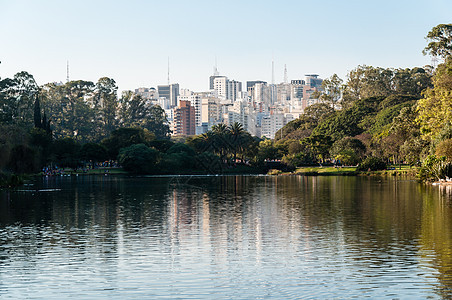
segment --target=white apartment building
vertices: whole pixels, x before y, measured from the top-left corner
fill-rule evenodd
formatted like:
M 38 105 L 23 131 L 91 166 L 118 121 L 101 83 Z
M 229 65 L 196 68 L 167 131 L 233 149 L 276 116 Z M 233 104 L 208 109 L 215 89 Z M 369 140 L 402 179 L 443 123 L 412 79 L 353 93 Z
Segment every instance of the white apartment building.
M 214 79 L 214 91 L 215 91 L 218 98 L 223 99 L 227 99 L 229 98 L 228 88 L 228 82 L 229 82 L 228 78 L 224 76 L 221 76 Z
M 223 100 L 230 100 L 234 101 L 239 98 L 240 98 L 240 94 L 242 91 L 242 86 L 241 82 L 233 80 L 229 80 L 226 76 L 216 76 L 213 80 L 213 89 L 216 94 L 217 97 Z
M 266 137 L 272 139 L 276 138 L 275 137 L 276 132 L 286 124 L 287 124 L 284 114 L 279 113 L 281 114 L 276 114 L 268 115 L 262 118 L 261 123 L 261 137 Z
M 205 97 L 201 99 L 201 120 L 203 127 L 206 126 L 208 130 L 214 125 L 215 125 L 221 122 L 221 116 L 220 101 L 218 98 L 212 97 Z

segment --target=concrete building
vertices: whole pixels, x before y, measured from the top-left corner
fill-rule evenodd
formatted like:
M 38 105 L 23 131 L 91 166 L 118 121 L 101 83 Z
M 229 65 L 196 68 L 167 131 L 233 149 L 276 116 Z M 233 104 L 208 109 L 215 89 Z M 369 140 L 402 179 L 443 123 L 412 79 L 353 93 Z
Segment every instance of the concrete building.
M 306 85 L 307 85 L 314 88 L 320 89 L 323 81 L 321 78 L 318 78 L 319 75 L 315 74 L 307 74 L 306 76 L 305 74 L 306 81 Z
M 228 94 L 230 100 L 235 101 L 243 96 L 241 94 L 242 92 L 242 83 L 238 81 L 232 80 L 231 79 L 228 83 L 228 88 L 229 96 Z
M 147 100 L 157 100 L 158 98 L 158 93 L 156 89 L 154 88 L 147 88 L 141 87 L 143 88 L 139 88 L 135 89 L 135 94 L 139 95 L 143 98 Z
M 202 126 L 202 117 L 201 119 L 202 111 L 202 106 L 201 102 L 202 98 L 207 94 L 205 93 L 199 93 L 193 92 L 187 89 L 181 89 L 180 94 L 178 97 L 178 103 L 180 103 L 180 101 L 189 101 L 194 108 L 195 110 L 195 127 L 197 128 Z M 198 129 L 196 134 L 201 131 Z
M 227 77 L 225 76 L 219 76 L 214 79 L 214 90 L 215 92 L 217 97 L 221 99 L 229 99 L 228 83 L 229 81 Z
M 173 132 L 173 135 L 177 136 L 184 135 L 188 136 L 195 135 L 195 108 L 191 105 L 190 101 L 181 100 L 178 107 L 174 108 Z
M 275 133 L 286 124 L 284 114 L 271 114 L 273 115 L 268 115 L 262 118 L 261 123 L 261 137 L 266 137 L 272 139 L 276 138 L 275 137 Z
M 219 99 L 218 99 L 214 97 L 205 97 L 201 99 L 201 120 L 203 128 L 206 126 L 208 130 L 214 125 L 215 125 L 221 122 L 221 113 Z
M 162 97 L 167 99 L 170 100 L 171 105 L 172 107 L 176 107 L 178 105 L 177 100 L 178 95 L 179 97 L 179 84 L 172 84 L 168 85 L 159 85 L 158 88 L 158 93 L 159 97 Z
M 242 83 L 238 81 L 233 80 L 229 80 L 226 76 L 216 76 L 213 80 L 213 89 L 215 92 L 217 97 L 224 100 L 230 100 L 234 101 L 239 98 L 240 98 L 240 94 L 242 91 Z

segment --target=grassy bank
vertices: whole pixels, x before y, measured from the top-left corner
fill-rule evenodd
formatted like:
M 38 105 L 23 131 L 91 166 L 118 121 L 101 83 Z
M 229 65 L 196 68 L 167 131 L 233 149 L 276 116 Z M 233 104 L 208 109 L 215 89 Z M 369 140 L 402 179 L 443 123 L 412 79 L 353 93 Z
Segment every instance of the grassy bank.
M 381 176 L 408 176 L 414 178 L 416 178 L 418 172 L 418 168 L 403 165 L 402 167 L 396 166 L 389 166 L 386 170 L 374 171 L 358 171 L 356 167 L 304 167 L 298 168 L 292 172 L 282 172 L 278 170 L 271 170 L 267 173 L 270 175 L 294 175 L 317 176 Z

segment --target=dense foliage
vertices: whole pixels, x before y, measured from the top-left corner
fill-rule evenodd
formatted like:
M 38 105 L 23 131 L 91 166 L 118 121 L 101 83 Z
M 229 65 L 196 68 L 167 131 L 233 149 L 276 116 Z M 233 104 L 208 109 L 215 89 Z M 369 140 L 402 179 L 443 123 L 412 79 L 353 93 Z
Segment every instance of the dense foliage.
M 450 173 L 448 167 L 452 158 L 452 24 L 439 24 L 427 36 L 429 43 L 423 52 L 440 58 L 442 62 L 436 69 L 430 66 L 401 69 L 375 67 L 362 65 L 349 72 L 344 81 L 335 74 L 324 80 L 322 88 L 313 94 L 320 102 L 306 108 L 304 113 L 278 131 L 275 140 L 262 140 L 251 136 L 238 122 L 229 126 L 222 124 L 215 125 L 206 133 L 175 141 L 170 138 L 170 131 L 164 110 L 130 91 L 125 91 L 118 97 L 116 83 L 112 78 L 102 77 L 96 83 L 80 80 L 62 84 L 50 83 L 39 87 L 31 74 L 22 71 L 11 78 L 0 79 L 0 170 L 17 173 L 35 172 L 47 165 L 76 168 L 80 166 L 108 160 L 118 160 L 126 170 L 135 173 L 158 173 L 162 174 L 187 173 L 221 173 L 240 166 L 255 170 L 280 162 L 291 167 L 328 164 L 343 165 L 359 165 L 362 170 L 383 168 L 387 163 L 399 164 L 422 165 L 421 175 L 423 179 L 435 180 Z

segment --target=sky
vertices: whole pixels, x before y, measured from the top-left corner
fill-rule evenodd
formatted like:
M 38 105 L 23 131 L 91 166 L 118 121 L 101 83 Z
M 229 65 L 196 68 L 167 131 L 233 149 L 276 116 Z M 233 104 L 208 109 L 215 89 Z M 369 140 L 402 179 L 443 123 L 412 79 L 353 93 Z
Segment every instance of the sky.
M 344 80 L 348 72 L 360 65 L 389 68 L 409 68 L 431 64 L 431 58 L 421 53 L 427 42 L 424 37 L 435 25 L 452 22 L 452 0 L 376 0 L 270 1 L 266 0 L 254 1 L 241 0 L 215 1 L 188 0 L 142 1 L 135 0 L 121 1 L 82 0 L 74 1 L 45 1 L 0 0 L 0 78 L 12 77 L 20 71 L 26 71 L 33 75 L 39 85 L 51 82 L 66 82 L 68 61 L 70 80 L 87 80 L 95 82 L 102 77 L 114 78 L 120 91 L 167 84 L 169 63 L 170 82 L 193 91 L 208 91 L 210 78 L 216 63 L 219 73 L 237 81 L 260 80 L 271 82 L 273 59 L 275 84 L 284 81 L 284 66 L 287 66 L 288 79 L 304 79 L 304 74 L 319 74 L 322 79 L 337 73 Z

